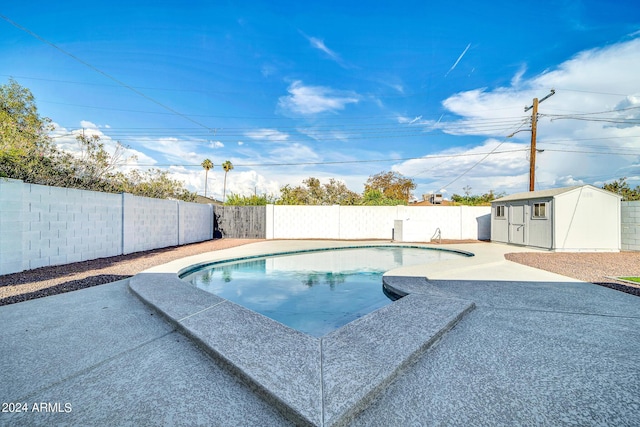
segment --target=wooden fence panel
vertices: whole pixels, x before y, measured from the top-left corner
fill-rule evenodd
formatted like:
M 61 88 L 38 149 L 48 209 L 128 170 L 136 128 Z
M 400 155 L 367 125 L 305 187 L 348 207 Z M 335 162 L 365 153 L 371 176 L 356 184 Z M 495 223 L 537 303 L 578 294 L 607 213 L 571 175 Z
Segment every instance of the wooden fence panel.
M 266 206 L 214 206 L 214 238 L 219 238 L 223 237 L 230 238 L 266 238 Z

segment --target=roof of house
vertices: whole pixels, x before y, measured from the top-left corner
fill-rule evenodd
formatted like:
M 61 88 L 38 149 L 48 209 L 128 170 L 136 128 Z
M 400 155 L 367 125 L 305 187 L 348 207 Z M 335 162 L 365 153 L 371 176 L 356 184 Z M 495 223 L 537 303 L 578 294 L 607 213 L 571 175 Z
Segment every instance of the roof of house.
M 591 185 L 577 185 L 579 186 L 574 186 L 558 188 L 528 192 L 517 193 L 494 200 L 492 203 L 531 199 L 544 198 L 552 198 L 558 195 L 586 187 L 620 197 L 616 194 Z
M 204 204 L 223 205 L 223 203 L 214 199 L 198 195 L 197 194 L 195 202 L 198 203 Z

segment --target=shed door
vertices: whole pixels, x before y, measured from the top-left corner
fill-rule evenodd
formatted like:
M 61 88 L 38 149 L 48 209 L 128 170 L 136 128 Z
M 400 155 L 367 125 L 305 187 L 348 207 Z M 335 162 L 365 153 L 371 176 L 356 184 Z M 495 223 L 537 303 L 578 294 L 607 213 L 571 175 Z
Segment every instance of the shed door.
M 517 204 L 509 206 L 509 243 L 525 245 L 525 204 Z

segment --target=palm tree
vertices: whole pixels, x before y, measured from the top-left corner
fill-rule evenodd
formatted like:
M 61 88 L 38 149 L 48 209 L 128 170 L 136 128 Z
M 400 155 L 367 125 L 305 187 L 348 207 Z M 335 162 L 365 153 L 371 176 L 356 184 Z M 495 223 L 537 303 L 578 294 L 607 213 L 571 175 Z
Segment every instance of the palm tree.
M 229 160 L 227 160 L 223 163 L 222 164 L 222 168 L 224 169 L 225 173 L 224 183 L 223 196 L 223 204 L 224 204 L 226 196 L 226 185 L 227 173 L 234 168 L 232 164 Z
M 205 177 L 205 189 L 204 196 L 207 197 L 207 190 L 208 172 L 209 170 L 214 168 L 214 166 L 210 159 L 206 159 L 201 163 L 202 167 L 206 170 Z

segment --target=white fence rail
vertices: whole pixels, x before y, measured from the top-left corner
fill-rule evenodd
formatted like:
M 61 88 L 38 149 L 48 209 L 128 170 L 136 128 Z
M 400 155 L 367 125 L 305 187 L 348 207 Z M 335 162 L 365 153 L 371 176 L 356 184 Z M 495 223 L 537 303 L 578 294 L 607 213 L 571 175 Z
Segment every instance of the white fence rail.
M 114 194 L 30 184 L 17 180 L 0 179 L 0 274 L 7 274 L 40 267 L 70 263 L 207 240 L 213 238 L 213 206 L 186 202 L 139 197 L 128 194 Z

